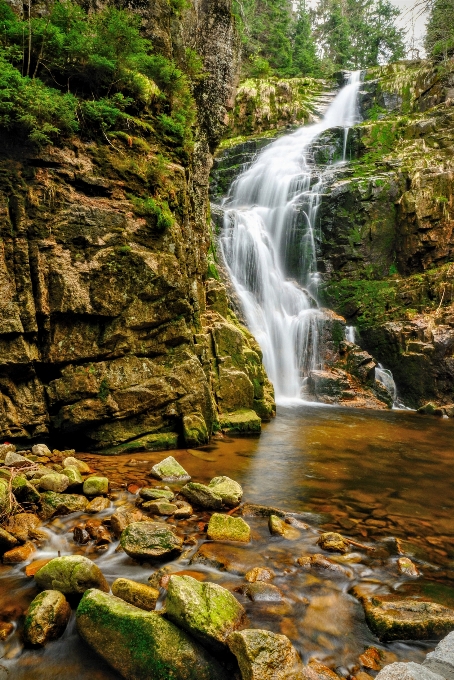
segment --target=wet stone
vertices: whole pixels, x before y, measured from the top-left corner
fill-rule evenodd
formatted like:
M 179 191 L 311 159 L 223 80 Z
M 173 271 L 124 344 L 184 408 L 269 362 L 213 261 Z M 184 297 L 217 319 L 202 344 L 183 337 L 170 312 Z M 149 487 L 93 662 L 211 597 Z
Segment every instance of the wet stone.
M 112 585 L 112 594 L 128 603 L 146 611 L 151 611 L 155 609 L 156 603 L 159 596 L 159 591 L 155 588 L 145 584 L 136 582 L 132 580 L 124 578 L 117 578 Z
M 202 583 L 189 576 L 172 575 L 169 580 L 166 603 L 166 616 L 177 625 L 185 630 L 213 651 L 222 651 L 228 635 L 241 626 L 245 616 L 245 609 L 228 590 L 217 584 L 206 582 Z
M 315 554 L 311 555 L 303 556 L 297 559 L 297 564 L 306 569 L 314 569 L 323 571 L 323 570 L 335 573 L 342 576 L 349 577 L 351 574 L 343 566 L 320 554 Z
M 129 524 L 139 522 L 145 517 L 142 511 L 129 504 L 125 504 L 118 509 L 115 513 L 111 515 L 111 528 L 117 538 L 119 537 Z
M 400 573 L 407 576 L 414 577 L 418 577 L 420 574 L 416 566 L 409 557 L 400 557 L 397 562 L 398 568 Z
M 373 670 L 378 671 L 382 668 L 382 663 L 380 651 L 374 647 L 368 647 L 359 657 L 359 661 L 361 665 L 365 667 Z
M 269 528 L 271 534 L 280 536 L 288 540 L 298 540 L 301 536 L 300 532 L 295 528 L 288 524 L 281 518 L 275 515 L 270 515 L 268 524 Z
M 20 513 L 10 518 L 4 528 L 17 539 L 22 542 L 24 542 L 30 538 L 30 532 L 38 528 L 41 524 L 41 520 L 34 513 Z
M 94 514 L 102 511 L 110 507 L 110 501 L 106 498 L 102 496 L 97 496 L 91 500 L 87 505 L 85 509 L 85 512 Z
M 131 557 L 140 561 L 152 558 L 159 558 L 177 552 L 181 552 L 183 539 L 175 534 L 168 525 L 162 523 L 145 521 L 131 524 L 121 533 L 120 544 L 124 551 Z
M 207 485 L 194 482 L 190 482 L 181 489 L 181 494 L 184 496 L 193 504 L 200 507 L 213 510 L 221 510 L 223 506 L 222 497 Z
M 88 543 L 90 539 L 90 536 L 87 530 L 79 526 L 75 526 L 73 530 L 73 536 L 74 542 L 80 545 L 84 545 Z
M 44 646 L 49 642 L 58 638 L 62 635 L 68 623 L 71 613 L 71 609 L 63 594 L 55 590 L 45 590 L 35 597 L 30 606 L 25 617 L 24 628 L 24 639 L 27 646 Z
M 248 583 L 238 587 L 237 591 L 248 597 L 252 602 L 282 602 L 284 598 L 279 588 L 269 583 L 258 581 L 252 583 Z
M 62 469 L 62 474 L 69 478 L 69 486 L 72 487 L 77 486 L 83 483 L 83 479 L 81 474 L 77 467 L 73 466 L 69 466 Z
M 8 637 L 14 630 L 14 626 L 15 625 L 10 622 L 6 622 L 2 621 L 0 623 L 0 641 L 5 641 Z
M 171 482 L 187 482 L 191 477 L 177 461 L 173 456 L 169 456 L 151 468 L 151 474 L 162 481 Z
M 0 527 L 0 555 L 18 545 L 18 541 L 16 537 L 4 529 Z
M 270 581 L 275 577 L 275 573 L 271 569 L 262 567 L 255 567 L 249 571 L 245 575 L 245 580 L 250 583 L 253 583 L 259 581 L 263 582 Z
M 303 676 L 304 680 L 339 680 L 339 676 L 332 670 L 327 666 L 315 660 L 311 660 L 308 665 L 305 666 L 303 670 Z
M 141 506 L 143 509 L 152 514 L 164 516 L 172 516 L 176 512 L 178 508 L 176 504 L 171 503 L 165 500 L 155 500 L 151 501 L 148 501 Z
M 73 512 L 83 512 L 88 504 L 88 500 L 85 496 L 76 494 L 61 494 L 48 491 L 41 495 L 41 505 L 40 516 L 44 519 L 49 519 L 56 515 L 63 515 L 70 514 Z
M 369 594 L 357 585 L 352 592 L 361 602 L 365 611 L 367 623 L 380 640 L 387 641 L 399 639 L 408 640 L 440 639 L 454 628 L 454 610 L 427 599 L 406 598 L 398 595 Z
M 17 564 L 29 560 L 32 556 L 36 550 L 36 548 L 34 544 L 30 542 L 26 542 L 26 543 L 20 546 L 14 548 L 4 553 L 3 558 L 3 564 Z
M 26 503 L 37 504 L 40 499 L 40 494 L 36 488 L 31 482 L 27 480 L 25 476 L 17 475 L 12 480 L 12 488 L 14 495 L 19 502 Z
M 201 545 L 201 546 L 191 559 L 190 564 L 194 565 L 198 564 L 207 566 L 234 574 L 244 575 L 257 565 L 263 558 L 254 551 L 226 544 L 217 544 L 208 542 Z
M 243 630 L 232 633 L 228 639 L 229 648 L 236 657 L 244 680 L 302 680 L 302 664 L 300 658 L 287 636 L 264 630 Z
M 172 491 L 164 489 L 157 489 L 150 487 L 142 487 L 139 492 L 139 496 L 146 501 L 158 500 L 163 499 L 171 502 L 174 498 L 174 494 Z
M 321 548 L 328 551 L 345 553 L 350 549 L 350 545 L 346 539 L 342 535 L 335 532 L 326 532 L 321 535 L 318 540 L 317 543 Z
M 88 474 L 90 471 L 90 467 L 83 461 L 76 458 L 76 457 L 71 456 L 63 459 L 63 467 L 66 468 L 71 467 L 75 467 L 80 473 L 84 474 Z
M 193 513 L 193 509 L 191 505 L 184 501 L 176 501 L 177 509 L 174 513 L 173 518 L 180 520 L 187 519 L 191 517 Z
M 68 487 L 70 483 L 68 476 L 54 472 L 42 476 L 39 481 L 39 487 L 44 491 L 50 491 L 58 493 L 64 492 Z
M 109 592 L 109 587 L 102 572 L 96 564 L 85 556 L 75 555 L 54 558 L 39 570 L 35 575 L 35 580 L 38 586 L 43 589 L 48 589 L 57 590 L 65 594 L 81 594 L 91 588 L 96 588 L 105 592 Z
M 217 513 L 214 513 L 211 517 L 208 526 L 207 533 L 207 537 L 213 540 L 221 541 L 226 540 L 242 542 L 246 543 L 250 541 L 250 537 L 251 531 L 249 525 L 241 518 L 237 518 Z
M 242 507 L 241 513 L 243 517 L 269 517 L 270 515 L 274 515 L 278 517 L 285 518 L 287 513 L 284 511 L 274 507 L 256 504 L 249 503 L 245 503 Z
M 108 493 L 109 485 L 109 481 L 107 477 L 95 476 L 86 479 L 83 484 L 83 493 L 88 496 L 97 496 L 104 495 Z

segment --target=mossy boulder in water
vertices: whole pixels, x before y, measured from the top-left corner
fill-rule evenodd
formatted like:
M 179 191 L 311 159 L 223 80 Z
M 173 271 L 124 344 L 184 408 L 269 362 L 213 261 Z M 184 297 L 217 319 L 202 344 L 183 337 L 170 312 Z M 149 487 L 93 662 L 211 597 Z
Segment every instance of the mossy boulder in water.
M 12 480 L 12 488 L 14 495 L 19 502 L 23 502 L 37 504 L 40 500 L 40 494 L 34 485 L 26 479 L 26 477 L 22 475 L 16 475 Z
M 361 602 L 364 608 L 367 623 L 380 640 L 384 641 L 399 640 L 422 640 L 439 639 L 454 629 L 454 610 L 429 600 L 420 598 L 408 598 L 393 594 L 383 595 L 374 593 L 370 594 L 355 586 L 353 593 Z
M 183 428 L 184 438 L 186 446 L 191 447 L 200 446 L 208 442 L 209 436 L 206 423 L 201 413 L 194 413 L 183 417 Z
M 69 456 L 63 460 L 63 464 L 64 468 L 73 467 L 78 468 L 79 472 L 85 474 L 90 472 L 90 468 L 88 464 L 83 461 L 78 459 L 73 456 Z
M 323 549 L 327 551 L 333 552 L 337 552 L 346 553 L 350 549 L 350 545 L 348 541 L 340 534 L 335 532 L 325 532 L 318 538 L 317 544 Z
M 268 525 L 269 523 L 269 529 L 271 534 L 280 536 L 288 540 L 295 540 L 300 539 L 301 535 L 299 531 L 285 522 L 285 520 L 275 515 L 270 515 Z
M 261 430 L 261 418 L 253 409 L 239 409 L 235 411 L 221 414 L 220 419 L 221 428 L 224 432 L 250 434 L 260 434 Z M 267 412 L 262 415 L 265 417 L 270 415 Z
M 228 680 L 228 676 L 215 659 L 210 656 L 206 650 L 182 630 L 155 612 L 147 612 L 137 608 L 112 595 L 108 595 L 97 590 L 89 590 L 83 597 L 77 610 L 77 629 L 82 637 L 103 659 L 128 680 L 177 680 Z
M 208 485 L 191 482 L 186 485 L 181 489 L 181 493 L 193 503 L 200 506 L 208 509 L 219 510 L 224 506 L 233 507 L 240 503 L 243 493 L 242 487 L 235 481 L 225 476 L 220 476 L 212 479 Z
M 47 491 L 41 495 L 40 506 L 41 504 L 40 516 L 44 519 L 49 519 L 56 515 L 65 515 L 74 512 L 83 512 L 88 504 L 88 500 L 85 496 L 76 494 L 63 494 Z
M 45 491 L 50 491 L 58 493 L 65 491 L 69 485 L 69 480 L 66 475 L 55 472 L 51 472 L 42 476 L 39 482 L 40 488 Z
M 237 658 L 243 680 L 303 680 L 303 667 L 299 656 L 288 638 L 284 635 L 277 634 L 266 630 L 243 630 L 234 632 L 229 636 L 227 641 L 230 649 Z
M 243 495 L 243 490 L 240 484 L 226 476 L 220 476 L 214 478 L 210 481 L 208 487 L 221 496 L 223 504 L 229 507 L 234 507 L 239 504 Z
M 95 496 L 104 495 L 108 493 L 109 486 L 109 482 L 108 478 L 100 476 L 94 476 L 86 479 L 83 485 L 83 492 L 88 496 Z
M 81 474 L 79 470 L 76 466 L 68 466 L 63 469 L 62 474 L 68 478 L 70 487 L 79 485 L 83 483 L 83 479 Z
M 157 489 L 150 487 L 142 487 L 139 492 L 139 496 L 146 501 L 153 500 L 164 499 L 169 501 L 173 500 L 174 494 L 172 491 L 164 489 Z
M 245 617 L 245 611 L 243 607 L 229 591 L 217 584 L 200 582 L 190 576 L 184 576 L 172 575 L 169 580 L 166 604 L 166 616 L 180 627 L 187 631 L 206 646 L 216 651 L 223 651 L 226 637 L 232 632 L 240 627 Z
M 211 517 L 208 526 L 207 535 L 209 539 L 222 541 L 225 540 L 237 541 L 246 543 L 249 542 L 251 530 L 249 525 L 241 518 L 235 518 L 225 514 L 214 513 Z
M 105 592 L 109 592 L 109 587 L 104 576 L 98 566 L 91 560 L 86 557 L 77 555 L 73 555 L 54 558 L 39 570 L 35 575 L 35 580 L 38 586 L 44 589 L 50 589 L 57 590 L 65 594 L 81 594 L 91 588 L 97 588 Z
M 185 482 L 189 480 L 190 476 L 172 455 L 168 457 L 152 467 L 151 474 L 162 481 L 179 482 L 177 481 Z
M 183 539 L 175 534 L 168 525 L 163 523 L 142 521 L 129 524 L 121 535 L 120 544 L 124 551 L 131 557 L 138 560 L 146 560 L 152 558 L 159 558 L 177 551 L 181 552 Z
M 30 646 L 43 646 L 49 642 L 58 638 L 62 635 L 68 623 L 71 613 L 71 609 L 63 594 L 56 590 L 45 590 L 35 597 L 30 606 L 27 612 L 24 624 L 24 639 L 26 644 Z

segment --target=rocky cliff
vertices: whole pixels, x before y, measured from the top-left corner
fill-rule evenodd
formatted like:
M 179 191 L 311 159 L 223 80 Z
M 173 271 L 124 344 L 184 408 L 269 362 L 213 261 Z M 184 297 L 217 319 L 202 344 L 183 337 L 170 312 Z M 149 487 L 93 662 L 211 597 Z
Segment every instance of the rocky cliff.
M 222 284 L 207 277 L 207 255 L 210 245 L 208 186 L 212 155 L 228 121 L 238 64 L 238 46 L 229 0 L 195 0 L 179 15 L 167 0 L 127 5 L 141 14 L 144 33 L 164 55 L 183 55 L 189 47 L 203 58 L 204 75 L 193 88 L 197 107 L 194 152 L 181 163 L 166 152 L 164 139 L 150 145 L 131 135 L 103 143 L 74 138 L 67 143 L 38 150 L 1 132 L 0 149 L 0 437 L 22 441 L 50 436 L 54 442 L 111 451 L 172 448 L 183 443 L 191 447 L 206 442 L 213 431 L 220 428 L 247 431 L 260 431 L 260 420 L 271 417 L 274 407 L 272 389 L 262 368 L 260 349 L 229 308 Z M 164 230 L 134 197 L 150 195 L 150 187 L 157 184 L 171 211 L 170 224 Z

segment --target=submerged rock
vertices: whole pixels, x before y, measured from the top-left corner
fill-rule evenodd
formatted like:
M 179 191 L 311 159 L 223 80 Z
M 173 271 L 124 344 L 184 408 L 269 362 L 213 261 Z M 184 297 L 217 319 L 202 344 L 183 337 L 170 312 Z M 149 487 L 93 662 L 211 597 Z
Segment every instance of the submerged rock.
M 245 611 L 243 607 L 229 591 L 217 584 L 207 582 L 203 583 L 189 576 L 172 575 L 169 580 L 166 603 L 166 616 L 177 625 L 184 629 L 206 646 L 216 651 L 222 651 L 228 635 L 240 627 L 245 617 Z
M 243 680 L 303 680 L 303 667 L 299 656 L 287 636 L 264 630 L 243 630 L 232 633 L 228 639 L 229 648 L 237 658 Z
M 297 563 L 301 566 L 307 569 L 314 568 L 320 570 L 326 570 L 348 577 L 352 574 L 341 565 L 326 557 L 320 554 L 313 554 L 304 556 L 297 559 Z
M 250 541 L 250 536 L 251 532 L 250 527 L 242 518 L 237 518 L 222 514 L 214 513 L 211 517 L 208 526 L 207 533 L 207 537 L 213 540 L 217 540 L 221 541 L 226 540 L 242 542 L 246 543 Z
M 270 515 L 268 525 L 269 523 L 269 529 L 271 534 L 278 535 L 288 540 L 298 540 L 301 536 L 300 532 L 295 528 L 286 523 L 283 519 L 275 515 Z
M 283 602 L 283 595 L 279 588 L 269 583 L 257 581 L 256 582 L 244 584 L 235 589 L 248 597 L 251 601 L 258 602 Z
M 367 622 L 374 633 L 383 641 L 387 641 L 399 639 L 404 640 L 416 640 L 439 639 L 454 629 L 454 610 L 429 600 L 420 598 L 407 598 L 397 595 L 367 594 L 360 587 L 356 586 L 352 592 L 361 602 L 364 608 Z
M 91 560 L 84 556 L 75 555 L 54 558 L 39 570 L 34 577 L 38 586 L 44 589 L 48 589 L 57 590 L 65 594 L 81 594 L 91 588 L 97 588 L 105 592 L 109 592 L 109 587 L 104 576 L 98 566 Z
M 146 612 L 133 606 L 114 596 L 105 594 L 97 590 L 89 590 L 83 597 L 77 610 L 77 628 L 81 636 L 98 654 L 127 680 L 177 680 L 228 680 L 229 676 L 206 650 L 182 630 L 155 612 Z
M 190 564 L 193 565 L 199 564 L 235 574 L 243 575 L 250 571 L 254 567 L 260 566 L 261 561 L 263 565 L 263 558 L 255 551 L 229 544 L 217 544 L 208 542 L 201 545 L 191 559 Z
M 139 608 L 147 611 L 151 611 L 155 609 L 156 603 L 159 596 L 159 591 L 154 587 L 125 578 L 117 578 L 112 585 L 112 593 L 117 597 Z
M 350 545 L 346 539 L 340 534 L 335 532 L 326 532 L 321 535 L 318 540 L 317 543 L 321 548 L 328 551 L 345 553 L 349 551 Z
M 169 456 L 151 468 L 151 474 L 162 481 L 171 482 L 185 482 L 191 479 L 190 475 L 183 468 L 176 460 L 173 456 Z
M 71 609 L 63 594 L 55 590 L 45 590 L 34 598 L 27 612 L 24 624 L 24 640 L 27 645 L 32 646 L 43 646 L 49 642 L 58 638 L 62 635 L 68 623 L 71 613 Z
M 181 553 L 183 539 L 175 534 L 168 525 L 158 522 L 143 521 L 130 524 L 126 528 L 121 535 L 120 544 L 124 551 L 131 557 L 138 560 L 144 560 L 152 558 L 159 558 L 177 551 Z
M 264 582 L 272 580 L 275 576 L 275 573 L 271 569 L 263 567 L 255 567 L 249 571 L 245 575 L 245 580 L 250 583 L 253 583 L 259 581 Z
M 97 496 L 92 499 L 87 505 L 85 509 L 85 512 L 94 514 L 102 511 L 110 507 L 110 501 L 106 498 L 102 496 Z

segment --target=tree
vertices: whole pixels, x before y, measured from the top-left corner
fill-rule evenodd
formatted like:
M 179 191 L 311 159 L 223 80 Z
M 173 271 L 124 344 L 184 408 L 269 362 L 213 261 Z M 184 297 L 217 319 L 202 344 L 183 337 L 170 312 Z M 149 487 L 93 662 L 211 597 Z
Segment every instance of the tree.
M 436 58 L 445 60 L 454 54 L 454 5 L 453 0 L 433 0 L 430 2 L 429 17 L 427 24 L 427 30 L 425 42 L 425 47 L 428 54 Z
M 293 75 L 298 76 L 320 76 L 320 61 L 317 53 L 317 49 L 312 29 L 312 24 L 310 15 L 306 8 L 305 0 L 299 0 L 296 7 L 295 19 L 292 39 L 293 47 Z

